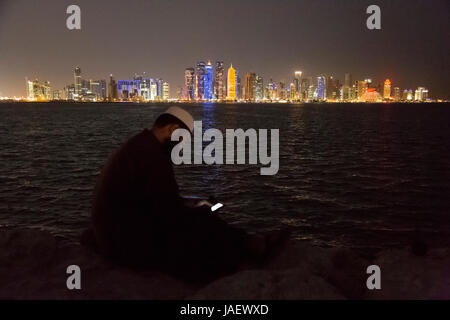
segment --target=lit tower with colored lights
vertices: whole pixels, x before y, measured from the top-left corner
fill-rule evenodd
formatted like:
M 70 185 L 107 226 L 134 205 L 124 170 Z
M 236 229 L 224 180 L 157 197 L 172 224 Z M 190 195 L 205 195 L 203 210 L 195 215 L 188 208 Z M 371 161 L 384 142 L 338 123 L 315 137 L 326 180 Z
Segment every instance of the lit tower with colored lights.
M 195 76 L 195 72 L 194 68 L 186 68 L 185 71 L 185 95 L 184 99 L 190 101 L 194 100 L 194 86 Z
M 80 96 L 81 96 L 81 69 L 78 67 L 76 67 L 74 71 L 74 92 L 77 98 Z
M 224 89 L 224 72 L 223 61 L 217 61 L 216 64 L 215 70 L 214 91 L 214 95 L 218 101 L 222 100 L 225 98 Z
M 212 65 L 210 61 L 208 61 L 208 63 L 205 67 L 206 70 L 204 78 L 204 99 L 207 100 L 211 100 L 213 97 L 213 74 Z
M 295 72 L 294 87 L 294 99 L 297 100 L 302 100 L 302 71 L 297 71 Z
M 196 100 L 203 100 L 205 97 L 205 83 L 206 67 L 205 63 L 202 61 L 197 63 L 195 74 L 194 95 Z
M 388 79 L 386 79 L 385 83 L 384 81 L 384 85 L 383 98 L 385 99 L 389 99 L 391 96 L 391 81 Z
M 324 76 L 321 76 L 317 77 L 317 99 L 322 100 L 324 100 L 326 97 L 326 81 Z
M 227 100 L 231 101 L 235 101 L 236 99 L 236 72 L 232 65 L 232 63 L 229 69 L 228 68 L 227 83 Z

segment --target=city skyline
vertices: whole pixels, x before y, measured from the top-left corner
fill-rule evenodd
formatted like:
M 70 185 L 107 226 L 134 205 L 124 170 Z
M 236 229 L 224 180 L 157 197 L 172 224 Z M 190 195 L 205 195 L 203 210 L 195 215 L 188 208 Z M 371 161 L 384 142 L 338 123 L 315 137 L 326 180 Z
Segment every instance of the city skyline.
M 217 57 L 228 67 L 231 62 L 237 66 L 243 83 L 247 72 L 255 73 L 263 78 L 291 83 L 293 72 L 299 69 L 310 76 L 329 75 L 342 79 L 346 73 L 351 73 L 355 79 L 371 78 L 381 83 L 388 77 L 402 88 L 414 89 L 425 85 L 435 97 L 449 98 L 448 86 L 450 81 L 448 59 L 449 45 L 446 35 L 448 2 L 438 0 L 431 4 L 421 1 L 378 2 L 382 11 L 382 30 L 372 31 L 365 27 L 366 15 L 365 10 L 372 1 L 294 1 L 257 1 L 249 0 L 236 3 L 228 1 L 158 1 L 148 2 L 136 0 L 127 3 L 125 12 L 120 1 L 76 1 L 82 11 L 82 31 L 70 31 L 65 26 L 67 1 L 44 1 L 39 3 L 7 0 L 2 3 L 0 18 L 0 96 L 24 96 L 24 78 L 46 80 L 61 89 L 72 79 L 68 72 L 78 65 L 88 71 L 91 79 L 107 79 L 111 73 L 118 79 L 129 79 L 135 74 L 157 75 L 171 84 L 172 93 L 184 85 L 183 69 L 199 61 L 211 59 L 213 69 Z M 108 19 L 104 20 L 104 13 L 108 13 Z
M 163 100 L 173 99 L 198 101 L 205 100 L 217 100 L 228 101 L 232 100 L 227 97 L 228 90 L 227 85 L 228 80 L 227 73 L 228 68 L 223 60 L 215 60 L 215 66 L 211 63 L 211 59 L 206 59 L 207 63 L 202 60 L 197 62 L 195 67 L 186 67 L 184 73 L 183 84 L 173 89 L 172 94 L 169 93 L 169 82 L 159 77 L 153 77 L 145 72 L 136 73 L 131 77 L 126 78 L 135 80 L 122 80 L 114 79 L 120 83 L 116 83 L 119 91 L 122 92 L 121 86 L 128 88 L 133 85 L 130 83 L 136 81 L 148 80 L 156 82 L 162 82 L 157 86 L 158 94 L 151 94 L 152 97 L 163 97 L 161 92 L 163 82 L 167 87 Z M 297 91 L 299 84 L 297 81 L 306 75 L 308 79 L 315 79 L 323 84 L 316 83 L 316 87 L 319 89 L 318 96 L 319 100 L 326 100 L 324 87 L 326 78 L 337 80 L 337 85 L 343 87 L 345 91 L 349 86 L 356 85 L 356 94 L 358 91 L 358 82 L 367 88 L 376 86 L 382 98 L 386 99 L 385 91 L 381 89 L 382 83 L 389 80 L 375 79 L 367 75 L 364 79 L 356 80 L 354 84 L 351 79 L 354 79 L 353 73 L 348 72 L 344 74 L 344 81 L 341 81 L 341 77 L 323 73 L 319 75 L 311 75 L 301 71 L 294 71 L 289 81 L 289 76 L 282 79 L 265 78 L 275 85 L 280 84 L 290 86 L 294 85 Z M 81 79 L 81 69 L 77 65 L 74 69 L 73 83 L 64 85 L 61 89 L 60 86 L 52 87 L 53 91 L 62 91 L 54 93 L 61 98 L 61 92 L 66 91 L 71 84 L 73 92 L 77 96 L 81 90 L 81 82 L 94 82 L 105 90 L 103 97 L 107 97 L 106 90 L 107 87 L 109 92 L 111 84 L 104 86 L 105 79 L 97 80 L 93 80 L 91 76 L 86 79 Z M 242 81 L 239 73 L 239 69 L 235 69 L 236 86 L 235 90 L 236 94 L 235 100 L 253 100 L 256 96 L 256 92 L 249 98 L 242 89 L 248 85 L 246 77 L 250 74 L 254 76 L 253 80 L 255 86 L 254 90 L 258 90 L 256 80 L 261 81 L 261 86 L 264 79 L 260 73 L 256 73 L 252 71 L 243 72 Z M 394 97 L 394 89 L 401 89 L 400 96 L 406 91 L 411 91 L 417 89 L 426 90 L 428 98 L 429 86 L 423 83 L 416 84 L 409 88 L 405 87 L 396 82 L 392 89 L 392 97 Z M 26 76 L 25 95 L 14 96 L 18 98 L 29 98 L 29 87 L 31 82 L 38 82 L 42 80 L 44 86 L 51 86 L 51 82 L 38 78 L 32 79 Z M 187 72 L 190 72 L 190 77 L 192 77 L 192 91 L 189 98 L 186 93 L 187 87 Z M 446 100 L 443 96 L 438 96 L 434 95 L 433 99 Z M 13 98 L 13 96 L 0 95 L 0 98 Z M 66 100 L 73 100 L 73 97 L 66 94 Z M 220 72 L 224 73 L 221 79 L 217 79 Z M 288 97 L 281 100 L 295 100 Z M 109 78 L 114 77 L 114 73 L 110 73 Z M 219 92 L 217 88 L 222 88 L 224 92 Z M 180 89 L 183 92 L 181 97 L 179 93 Z M 218 81 L 224 82 L 219 86 Z M 153 98 L 149 99 L 144 100 L 159 100 Z M 121 99 L 120 92 L 117 99 Z M 242 96 L 237 95 L 240 91 Z M 346 78 L 350 75 L 350 80 Z M 234 64 L 230 63 L 231 68 Z M 91 87 L 88 85 L 83 88 Z
M 20 100 L 33 101 L 67 100 L 88 102 L 121 101 L 143 102 L 150 101 L 175 101 L 243 102 L 382 102 L 401 101 L 405 102 L 442 101 L 439 97 L 432 98 L 427 87 L 420 86 L 415 90 L 401 88 L 389 79 L 385 80 L 383 84 L 377 83 L 370 78 L 362 80 L 354 80 L 351 73 L 346 73 L 343 82 L 338 78 L 326 75 L 312 76 L 306 75 L 301 71 L 294 71 L 292 82 L 274 81 L 271 77 L 268 82 L 264 83 L 264 78 L 253 72 L 246 72 L 243 82 L 239 75 L 239 70 L 230 64 L 225 74 L 224 61 L 216 61 L 214 70 L 210 59 L 207 63 L 201 61 L 197 62 L 196 67 L 187 67 L 184 72 L 184 86 L 178 88 L 175 97 L 170 95 L 170 84 L 162 78 L 152 78 L 145 73 L 135 74 L 132 80 L 117 80 L 110 74 L 108 83 L 105 79 L 95 80 L 85 80 L 81 69 L 78 65 L 73 71 L 73 83 L 66 85 L 63 90 L 54 89 L 48 81 L 30 80 L 26 79 L 26 97 Z

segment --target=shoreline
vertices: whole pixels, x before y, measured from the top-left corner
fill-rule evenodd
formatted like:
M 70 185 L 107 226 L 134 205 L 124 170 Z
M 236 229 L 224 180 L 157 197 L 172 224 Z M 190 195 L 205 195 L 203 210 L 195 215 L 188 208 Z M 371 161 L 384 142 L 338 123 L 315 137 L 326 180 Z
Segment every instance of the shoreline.
M 338 104 L 353 104 L 369 105 L 373 104 L 380 105 L 403 104 L 445 104 L 450 102 L 446 100 L 441 99 L 430 101 L 388 101 L 372 102 L 350 101 L 304 101 L 300 102 L 288 101 L 263 101 L 259 102 L 251 101 L 253 102 L 239 101 L 234 102 L 226 101 L 181 101 L 177 100 L 171 101 L 83 101 L 65 100 L 33 101 L 9 99 L 2 99 L 0 103 L 27 104 L 113 104 L 151 105 L 159 104 L 164 105 L 178 104 L 183 105 L 254 105 L 252 104 L 261 105 L 315 105 Z

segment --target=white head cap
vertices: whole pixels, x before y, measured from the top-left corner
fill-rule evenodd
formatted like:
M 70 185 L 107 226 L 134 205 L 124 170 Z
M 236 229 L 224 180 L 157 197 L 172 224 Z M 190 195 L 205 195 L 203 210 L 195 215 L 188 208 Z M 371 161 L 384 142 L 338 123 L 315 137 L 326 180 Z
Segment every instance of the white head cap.
M 169 114 L 175 117 L 185 124 L 188 129 L 192 132 L 193 132 L 194 124 L 194 120 L 190 113 L 181 108 L 176 106 L 172 106 L 167 109 L 164 113 L 165 114 Z

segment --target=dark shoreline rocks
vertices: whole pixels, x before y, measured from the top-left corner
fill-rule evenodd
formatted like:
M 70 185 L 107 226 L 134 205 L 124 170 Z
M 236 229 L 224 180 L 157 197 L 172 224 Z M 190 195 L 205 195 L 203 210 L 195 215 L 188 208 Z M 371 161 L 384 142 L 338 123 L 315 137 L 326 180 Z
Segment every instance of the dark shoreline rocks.
M 56 237 L 47 232 L 36 229 L 16 228 L 0 228 L 0 299 L 153 299 L 157 300 L 176 299 L 450 299 L 450 248 L 433 249 L 422 255 L 414 254 L 414 248 L 384 250 L 378 253 L 372 260 L 348 249 L 315 247 L 301 242 L 292 242 L 283 253 L 263 269 L 253 270 L 244 270 L 204 285 L 188 283 L 157 271 L 139 271 L 114 265 L 82 246 Z M 66 267 L 74 264 L 80 266 L 82 290 L 68 290 L 66 286 Z M 366 286 L 367 277 L 366 268 L 373 263 L 381 267 L 381 290 L 368 290 Z

